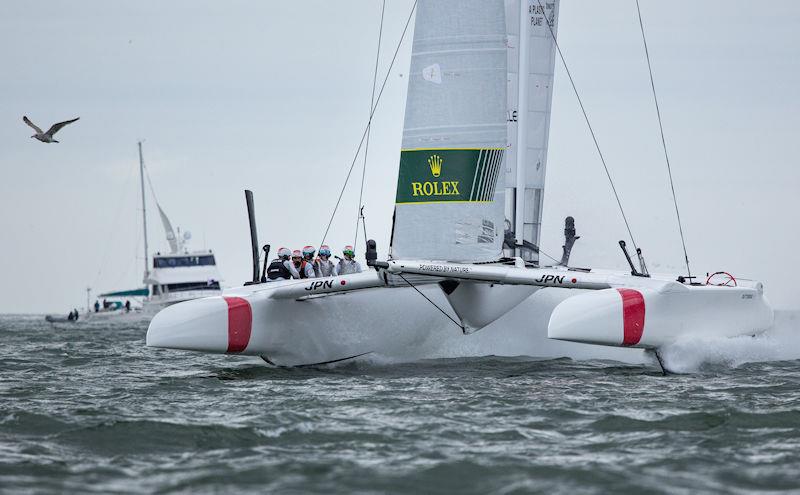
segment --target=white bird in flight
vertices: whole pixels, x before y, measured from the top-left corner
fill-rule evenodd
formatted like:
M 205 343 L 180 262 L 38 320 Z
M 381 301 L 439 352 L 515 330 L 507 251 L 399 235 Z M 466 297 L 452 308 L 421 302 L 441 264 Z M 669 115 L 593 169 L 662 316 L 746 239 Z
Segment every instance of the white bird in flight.
M 35 130 L 36 134 L 30 137 L 45 143 L 56 143 L 60 142 L 53 139 L 53 135 L 65 126 L 78 120 L 79 120 L 79 117 L 74 119 L 54 124 L 50 128 L 47 132 L 44 132 L 24 115 L 23 117 L 23 121 Z

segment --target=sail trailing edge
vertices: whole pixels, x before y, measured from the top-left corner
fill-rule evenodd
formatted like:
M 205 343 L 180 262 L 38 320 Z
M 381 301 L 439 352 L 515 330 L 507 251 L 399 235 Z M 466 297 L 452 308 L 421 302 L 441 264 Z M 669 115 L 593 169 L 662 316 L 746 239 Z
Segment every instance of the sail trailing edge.
M 540 236 L 554 75 L 556 52 L 553 36 L 557 31 L 559 0 L 505 0 L 506 18 L 508 33 L 508 149 L 505 157 L 506 227 L 514 236 L 516 245 L 531 243 L 537 247 L 540 243 Z M 524 248 L 506 251 L 508 255 L 519 255 L 530 261 L 538 261 L 538 252 Z
M 449 261 L 481 262 L 497 260 L 502 256 L 504 187 L 500 186 L 507 138 L 506 105 L 506 85 L 507 71 L 505 10 L 503 0 L 420 0 L 417 9 L 399 173 L 391 251 L 393 257 Z

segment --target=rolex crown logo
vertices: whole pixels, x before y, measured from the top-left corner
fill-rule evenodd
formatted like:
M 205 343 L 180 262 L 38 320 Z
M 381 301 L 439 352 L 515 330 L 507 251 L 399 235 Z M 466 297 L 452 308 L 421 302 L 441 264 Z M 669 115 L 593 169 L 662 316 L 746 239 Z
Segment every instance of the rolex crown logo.
M 433 155 L 428 158 L 428 163 L 430 167 L 433 176 L 437 178 L 440 177 L 443 160 L 439 155 Z

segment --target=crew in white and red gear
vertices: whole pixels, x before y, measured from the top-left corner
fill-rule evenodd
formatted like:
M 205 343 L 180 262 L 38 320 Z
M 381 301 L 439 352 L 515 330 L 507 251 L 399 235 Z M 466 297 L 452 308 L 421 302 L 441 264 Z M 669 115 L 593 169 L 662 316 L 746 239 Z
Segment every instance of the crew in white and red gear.
M 299 278 L 303 279 L 308 278 L 315 278 L 315 274 L 311 263 L 307 263 L 303 258 L 303 253 L 299 250 L 294 250 L 292 253 L 292 263 L 295 268 L 299 274 Z
M 277 258 L 271 262 L 267 269 L 268 280 L 272 281 L 279 280 L 288 280 L 292 278 L 299 279 L 300 275 L 294 265 L 290 260 L 292 253 L 288 248 L 283 247 L 278 250 L 278 258 Z
M 315 269 L 319 277 L 328 277 L 336 275 L 336 267 L 330 259 L 331 253 L 329 245 L 322 245 L 319 250 L 319 254 L 316 260 L 314 261 Z
M 339 260 L 339 262 L 336 266 L 336 275 L 343 275 L 356 273 L 360 273 L 362 269 L 359 263 L 354 259 L 355 253 L 353 247 L 349 245 L 344 247 L 343 252 L 344 258 Z
M 306 264 L 310 264 L 314 272 L 314 277 L 320 277 L 320 272 L 319 274 L 318 268 L 314 259 L 314 255 L 316 251 L 313 246 L 305 246 L 302 251 L 303 259 Z

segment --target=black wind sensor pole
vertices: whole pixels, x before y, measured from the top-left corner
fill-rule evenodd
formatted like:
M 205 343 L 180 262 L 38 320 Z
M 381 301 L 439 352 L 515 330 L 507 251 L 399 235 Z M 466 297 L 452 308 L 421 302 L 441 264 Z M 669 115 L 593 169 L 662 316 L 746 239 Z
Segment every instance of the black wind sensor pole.
M 253 194 L 251 190 L 245 190 L 245 195 L 249 220 L 252 254 L 252 279 L 251 283 L 255 284 L 259 282 L 259 253 L 258 238 L 255 217 Z

